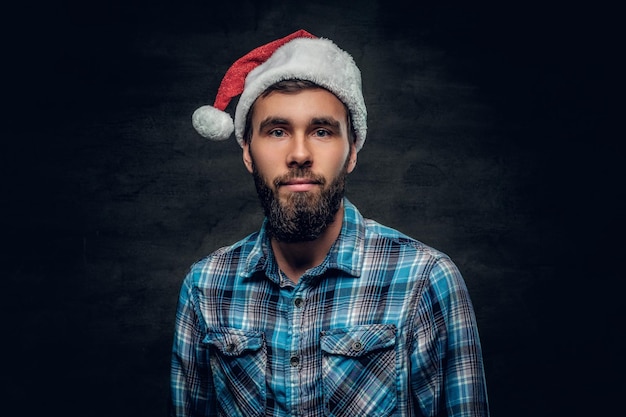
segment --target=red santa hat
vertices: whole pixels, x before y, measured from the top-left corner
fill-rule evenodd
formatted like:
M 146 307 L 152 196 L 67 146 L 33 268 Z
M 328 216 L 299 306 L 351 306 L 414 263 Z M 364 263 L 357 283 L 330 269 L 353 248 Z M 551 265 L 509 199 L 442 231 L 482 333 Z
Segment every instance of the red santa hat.
M 255 100 L 270 86 L 280 81 L 291 79 L 298 79 L 312 82 L 334 93 L 349 109 L 352 123 L 356 134 L 356 143 L 357 151 L 361 149 L 365 140 L 367 128 L 367 112 L 362 92 L 361 74 L 352 57 L 328 39 L 318 38 L 302 29 L 285 37 L 256 48 L 235 62 L 228 70 L 223 78 L 213 105 L 206 105 L 199 108 L 193 113 L 192 124 L 199 134 L 211 140 L 227 140 L 234 131 L 237 142 L 242 146 L 246 117 Z M 231 99 L 241 94 L 236 108 L 234 121 L 225 110 Z

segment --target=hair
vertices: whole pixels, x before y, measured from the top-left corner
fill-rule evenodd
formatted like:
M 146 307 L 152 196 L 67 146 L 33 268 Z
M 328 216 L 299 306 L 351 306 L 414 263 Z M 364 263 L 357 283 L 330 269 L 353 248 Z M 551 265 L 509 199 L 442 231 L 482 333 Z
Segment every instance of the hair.
M 259 97 L 266 97 L 274 92 L 278 92 L 287 94 L 291 94 L 310 89 L 322 89 L 331 92 L 315 83 L 310 81 L 297 79 L 281 80 L 268 87 Z M 243 139 L 244 143 L 250 143 L 252 136 L 252 120 L 254 112 L 255 103 L 253 103 L 246 117 Z M 344 102 L 344 106 L 348 119 L 348 135 L 349 143 L 352 144 L 356 143 L 356 134 L 353 126 L 350 111 Z

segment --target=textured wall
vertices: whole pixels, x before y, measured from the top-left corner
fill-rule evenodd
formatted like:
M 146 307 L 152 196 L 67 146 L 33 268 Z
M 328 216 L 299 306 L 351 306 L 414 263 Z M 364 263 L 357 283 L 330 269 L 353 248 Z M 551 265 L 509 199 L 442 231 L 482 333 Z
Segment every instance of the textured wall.
M 370 130 L 356 170 L 349 179 L 348 196 L 366 215 L 450 254 L 464 274 L 474 302 L 483 341 L 492 412 L 495 417 L 571 415 L 578 411 L 599 415 L 610 410 L 609 396 L 625 390 L 618 303 L 624 273 L 618 270 L 624 239 L 614 240 L 624 209 L 623 158 L 609 124 L 616 112 L 610 107 L 613 29 L 608 11 L 504 6 L 498 10 L 475 7 L 407 7 L 396 1 L 298 2 L 295 7 L 278 2 L 233 1 L 217 6 L 162 1 L 81 3 L 65 7 L 48 3 L 6 15 L 26 18 L 5 53 L 11 75 L 5 79 L 11 105 L 3 141 L 3 235 L 8 246 L 2 256 L 5 361 L 9 369 L 8 402 L 25 408 L 24 416 L 62 409 L 64 416 L 164 416 L 168 391 L 169 355 L 177 292 L 190 263 L 258 228 L 262 218 L 253 185 L 241 162 L 240 150 L 234 141 L 209 143 L 194 132 L 189 120 L 194 108 L 212 101 L 222 75 L 233 61 L 251 49 L 300 28 L 331 39 L 351 53 L 362 70 Z

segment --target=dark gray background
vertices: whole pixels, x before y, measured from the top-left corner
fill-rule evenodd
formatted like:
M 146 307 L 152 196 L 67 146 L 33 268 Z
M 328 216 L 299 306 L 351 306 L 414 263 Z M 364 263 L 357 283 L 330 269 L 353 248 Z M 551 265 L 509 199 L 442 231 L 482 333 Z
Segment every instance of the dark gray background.
M 623 132 L 609 128 L 618 116 L 617 69 L 616 12 L 600 7 L 519 4 L 494 6 L 426 6 L 393 1 L 226 2 L 117 0 L 73 3 L 39 2 L 4 7 L 5 21 L 19 23 L 3 34 L 4 99 L 2 239 L 3 353 L 4 407 L 20 409 L 19 415 L 126 416 L 165 416 L 168 393 L 169 354 L 178 289 L 189 265 L 197 259 L 256 230 L 262 219 L 254 189 L 234 140 L 211 144 L 193 132 L 189 118 L 195 107 L 212 102 L 222 76 L 232 62 L 255 47 L 301 28 L 331 39 L 351 53 L 362 70 L 369 113 L 369 136 L 348 186 L 348 196 L 364 214 L 450 254 L 464 274 L 474 302 L 481 333 L 493 416 L 608 415 L 626 395 L 622 338 L 623 256 Z

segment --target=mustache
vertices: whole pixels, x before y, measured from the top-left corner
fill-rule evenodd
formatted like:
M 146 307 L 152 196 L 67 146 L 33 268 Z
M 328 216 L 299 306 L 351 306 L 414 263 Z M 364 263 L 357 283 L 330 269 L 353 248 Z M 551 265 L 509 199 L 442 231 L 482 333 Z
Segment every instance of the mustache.
M 292 169 L 286 174 L 278 177 L 274 179 L 273 184 L 276 188 L 292 180 L 297 179 L 305 179 L 317 183 L 321 185 L 325 185 L 326 180 L 323 176 L 314 174 L 309 168 L 297 167 Z

